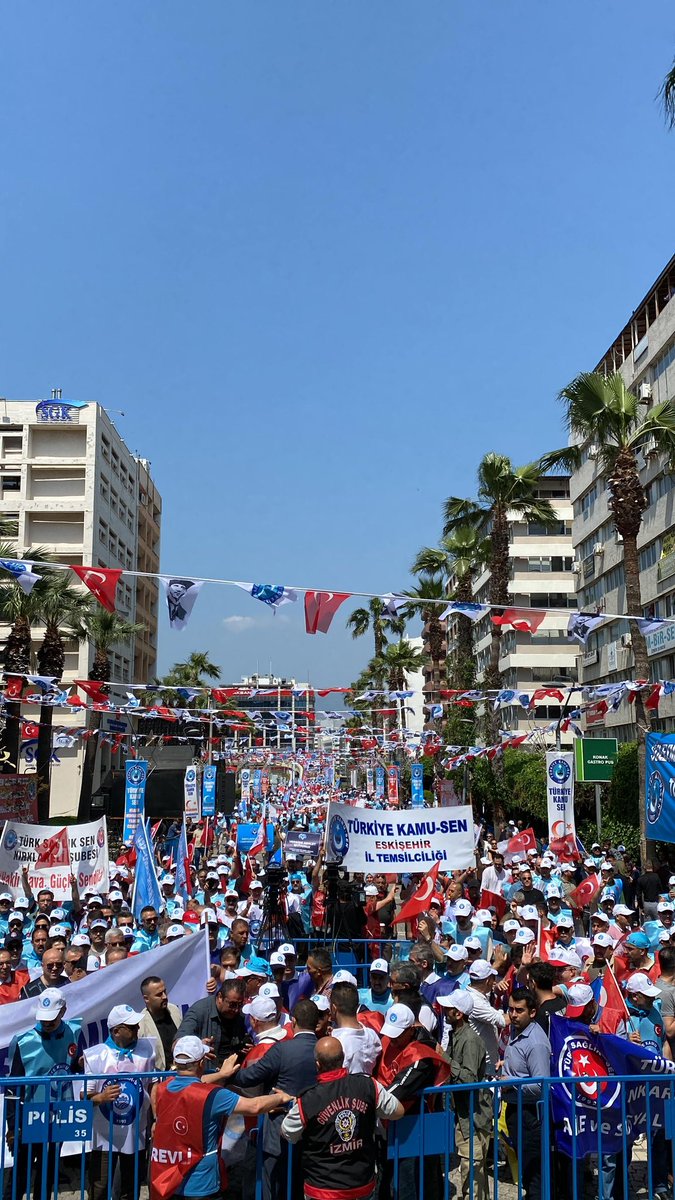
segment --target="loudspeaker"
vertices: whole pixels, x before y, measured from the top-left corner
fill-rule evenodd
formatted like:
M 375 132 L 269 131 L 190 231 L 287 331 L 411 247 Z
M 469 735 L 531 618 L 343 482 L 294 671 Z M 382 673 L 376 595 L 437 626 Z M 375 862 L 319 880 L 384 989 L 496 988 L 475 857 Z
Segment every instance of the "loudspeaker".
M 218 763 L 216 779 L 216 803 L 217 811 L 229 816 L 234 813 L 236 805 L 236 772 L 225 769 L 225 763 Z

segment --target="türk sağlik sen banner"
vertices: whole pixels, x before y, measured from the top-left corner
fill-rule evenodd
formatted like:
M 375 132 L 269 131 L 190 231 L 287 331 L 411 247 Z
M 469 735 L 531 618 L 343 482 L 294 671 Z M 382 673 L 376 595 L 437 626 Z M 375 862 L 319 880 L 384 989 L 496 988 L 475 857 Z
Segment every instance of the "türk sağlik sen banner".
M 341 860 L 345 868 L 352 872 L 371 873 L 376 870 L 404 869 L 416 873 L 426 873 L 437 861 L 443 871 L 466 868 L 475 862 L 473 817 L 471 806 L 458 806 L 449 813 L 447 809 L 433 808 L 425 810 L 381 811 L 331 803 L 328 809 L 326 843 L 327 861 Z

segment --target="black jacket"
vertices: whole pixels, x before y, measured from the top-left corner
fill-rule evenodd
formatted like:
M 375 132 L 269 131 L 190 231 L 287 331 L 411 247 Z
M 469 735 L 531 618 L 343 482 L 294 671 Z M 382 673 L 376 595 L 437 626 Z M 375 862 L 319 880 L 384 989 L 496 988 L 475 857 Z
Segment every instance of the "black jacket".
M 213 1038 L 213 1048 L 216 1064 L 219 1068 L 228 1056 L 234 1053 L 239 1053 L 251 1042 L 247 1032 L 244 1017 L 239 1015 L 231 1019 L 222 1019 L 216 1005 L 216 996 L 209 996 L 194 1003 L 185 1014 L 176 1034 L 176 1039 L 191 1034 L 203 1039 L 209 1037 Z

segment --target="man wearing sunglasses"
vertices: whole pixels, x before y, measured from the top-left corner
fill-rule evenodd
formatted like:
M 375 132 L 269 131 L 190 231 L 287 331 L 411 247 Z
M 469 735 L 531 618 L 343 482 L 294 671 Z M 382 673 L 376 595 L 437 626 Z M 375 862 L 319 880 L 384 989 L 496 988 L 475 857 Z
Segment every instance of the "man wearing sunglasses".
M 226 979 L 215 992 L 196 1002 L 185 1014 L 178 1030 L 177 1037 L 196 1036 L 211 1046 L 214 1054 L 214 1064 L 218 1069 L 230 1055 L 237 1054 L 241 1060 L 251 1044 L 242 1011 L 245 1000 L 245 985 L 242 979 Z

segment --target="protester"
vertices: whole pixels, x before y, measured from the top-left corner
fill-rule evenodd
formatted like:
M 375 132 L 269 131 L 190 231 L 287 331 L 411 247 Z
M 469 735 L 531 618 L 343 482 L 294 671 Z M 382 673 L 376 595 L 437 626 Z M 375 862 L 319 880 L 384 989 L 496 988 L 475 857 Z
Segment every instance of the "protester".
M 533 992 L 520 988 L 514 990 L 509 1000 L 508 1013 L 510 1024 L 510 1037 L 504 1056 L 501 1076 L 503 1085 L 501 1095 L 506 1104 L 506 1124 L 511 1142 L 518 1155 L 526 1200 L 540 1200 L 542 1167 L 541 1162 L 541 1121 L 538 1108 L 541 1091 L 541 1083 L 526 1083 L 517 1088 L 508 1088 L 510 1080 L 531 1080 L 549 1076 L 552 1049 L 548 1038 L 536 1020 L 537 1002 Z
M 343 1066 L 349 1073 L 363 1073 L 372 1076 L 373 1069 L 381 1052 L 381 1042 L 375 1031 L 361 1023 L 357 1016 L 359 996 L 357 987 L 347 982 L 334 983 L 330 999 L 330 1010 L 333 1029 L 333 1037 L 339 1041 L 343 1050 Z
M 215 1064 L 219 1069 L 227 1057 L 235 1054 L 242 1059 L 251 1043 L 242 1012 L 245 1001 L 245 985 L 241 979 L 226 979 L 218 988 L 215 994 L 197 1001 L 184 1015 L 176 1037 L 195 1036 L 211 1045 Z
M 158 1070 L 166 1070 L 173 1058 L 173 1045 L 176 1039 L 181 1021 L 181 1013 L 177 1006 L 170 1003 L 165 982 L 158 976 L 148 976 L 141 982 L 140 989 L 145 1005 L 138 1032 L 140 1038 L 153 1038 L 155 1045 L 155 1065 Z
M 68 976 L 64 971 L 65 951 L 55 947 L 45 949 L 42 958 L 42 971 L 39 976 L 24 984 L 21 990 L 19 999 L 35 998 L 48 988 L 61 988 L 71 982 Z

